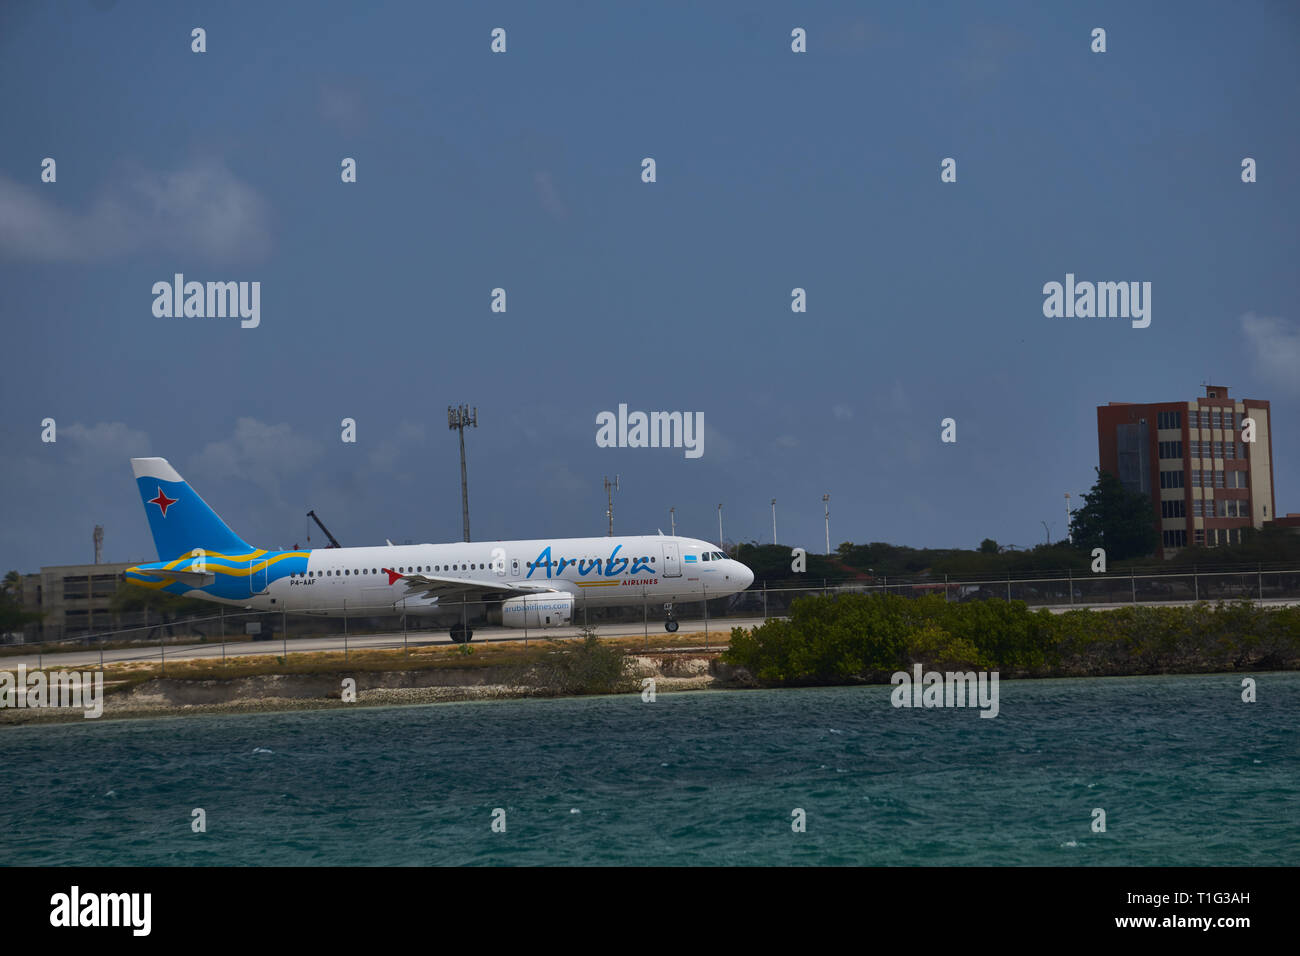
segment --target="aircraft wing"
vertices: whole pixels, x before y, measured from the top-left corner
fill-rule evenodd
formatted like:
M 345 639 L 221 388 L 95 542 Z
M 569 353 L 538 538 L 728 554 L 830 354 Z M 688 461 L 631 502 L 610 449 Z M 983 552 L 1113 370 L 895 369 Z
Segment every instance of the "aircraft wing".
M 542 593 L 554 593 L 560 590 L 548 585 L 511 583 L 502 579 L 468 579 L 438 576 L 421 573 L 400 573 L 384 567 L 382 571 L 388 575 L 390 585 L 396 585 L 400 582 L 406 587 L 406 596 L 443 597 L 453 597 L 458 600 L 472 600 L 507 595 L 516 595 Z

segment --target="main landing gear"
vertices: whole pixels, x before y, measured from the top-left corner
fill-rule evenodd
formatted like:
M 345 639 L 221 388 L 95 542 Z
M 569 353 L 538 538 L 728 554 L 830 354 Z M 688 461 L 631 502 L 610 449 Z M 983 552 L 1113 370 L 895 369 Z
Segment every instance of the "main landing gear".
M 468 644 L 472 639 L 473 631 L 463 625 L 455 625 L 450 630 L 450 637 L 452 642 L 460 644 Z
M 677 632 L 679 625 L 674 616 L 672 603 L 666 603 L 664 606 L 666 613 L 665 630 L 670 633 Z

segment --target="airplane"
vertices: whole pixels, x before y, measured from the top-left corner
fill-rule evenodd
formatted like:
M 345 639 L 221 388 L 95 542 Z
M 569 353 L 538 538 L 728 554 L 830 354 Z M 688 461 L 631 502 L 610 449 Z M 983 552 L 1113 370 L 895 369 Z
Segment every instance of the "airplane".
M 745 590 L 753 581 L 753 572 L 708 541 L 673 535 L 598 537 L 272 551 L 253 547 L 232 531 L 164 458 L 132 458 L 131 463 L 160 561 L 128 568 L 124 576 L 134 584 L 192 598 L 259 610 L 337 616 L 351 612 L 364 616 L 418 615 L 450 621 L 450 639 L 459 644 L 472 640 L 471 619 L 508 627 L 541 629 L 569 625 L 579 607 L 635 606 L 650 602 L 664 606 L 666 631 L 678 630 L 673 604 L 729 595 Z

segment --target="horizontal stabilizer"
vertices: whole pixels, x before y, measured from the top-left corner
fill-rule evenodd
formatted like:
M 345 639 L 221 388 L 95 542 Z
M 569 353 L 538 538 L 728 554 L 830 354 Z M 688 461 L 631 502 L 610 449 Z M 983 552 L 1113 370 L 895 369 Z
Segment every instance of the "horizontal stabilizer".
M 200 572 L 184 570 L 167 570 L 132 568 L 127 570 L 136 574 L 150 576 L 177 581 L 189 587 L 197 589 L 209 586 L 215 582 L 217 576 L 210 572 Z

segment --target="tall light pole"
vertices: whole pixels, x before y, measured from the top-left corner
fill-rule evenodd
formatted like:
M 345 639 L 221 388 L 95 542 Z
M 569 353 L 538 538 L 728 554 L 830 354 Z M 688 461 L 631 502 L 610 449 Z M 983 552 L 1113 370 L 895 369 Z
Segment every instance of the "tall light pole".
M 829 506 L 828 504 L 830 496 L 829 496 L 828 492 L 821 497 L 824 503 L 825 513 L 826 537 L 826 554 L 830 555 L 829 536 Z
M 1070 522 L 1071 516 L 1069 501 L 1071 494 L 1067 491 L 1064 495 L 1065 499 L 1066 522 L 1067 536 L 1067 541 L 1072 542 L 1072 531 Z
M 718 511 L 719 529 L 719 548 L 723 548 L 723 536 L 722 513 L 723 504 L 719 503 L 717 507 Z
M 670 507 L 670 511 L 671 535 L 675 537 L 675 507 Z
M 612 537 L 613 529 L 613 517 L 612 500 L 613 492 L 619 489 L 619 477 L 617 474 L 612 484 L 606 475 L 604 479 L 604 487 L 607 493 L 608 536 Z
M 774 545 L 778 543 L 777 540 L 776 515 L 776 498 L 771 498 L 773 529 L 773 541 Z
M 1046 543 L 1050 546 L 1051 542 L 1049 525 L 1046 521 L 1040 520 L 1040 523 L 1044 526 L 1047 540 Z
M 463 405 L 456 407 L 448 406 L 448 418 L 449 428 L 459 430 L 459 436 L 462 492 L 463 530 L 464 542 L 470 542 L 470 532 L 468 504 L 466 460 L 464 432 L 465 427 L 477 427 L 477 411 L 476 407 L 471 411 L 469 406 Z

